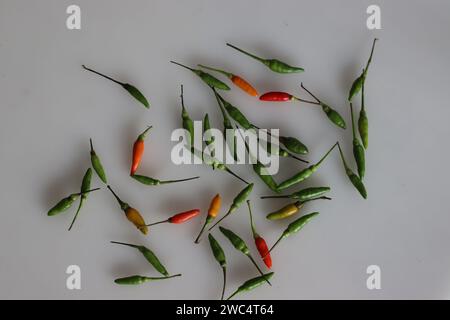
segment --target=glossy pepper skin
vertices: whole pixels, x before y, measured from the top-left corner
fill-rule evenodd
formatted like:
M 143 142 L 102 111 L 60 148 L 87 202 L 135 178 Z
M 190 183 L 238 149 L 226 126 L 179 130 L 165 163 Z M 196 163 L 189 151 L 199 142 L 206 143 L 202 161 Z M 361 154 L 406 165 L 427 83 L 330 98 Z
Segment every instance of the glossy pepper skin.
M 361 101 L 361 108 L 358 121 L 358 130 L 363 144 L 365 149 L 369 148 L 368 147 L 368 133 L 369 127 L 367 114 L 365 109 L 364 96 L 364 82 L 362 86 Z
M 300 201 L 303 202 L 318 198 L 322 196 L 326 193 L 330 191 L 330 187 L 310 187 L 298 191 L 293 193 L 289 195 L 284 195 L 266 196 L 262 196 L 261 199 L 276 198 L 286 198 L 295 199 Z
M 211 249 L 216 260 L 222 268 L 223 274 L 223 285 L 221 297 L 221 300 L 223 300 L 226 286 L 226 259 L 225 254 L 222 248 L 216 239 L 210 234 L 208 234 L 208 238 Z
M 252 165 L 253 169 L 253 170 L 266 185 L 273 191 L 277 193 L 279 193 L 278 186 L 275 180 L 272 175 L 268 174 L 266 167 L 261 163 L 257 161 L 258 162 Z
M 343 129 L 346 129 L 346 125 L 345 121 L 342 117 L 337 111 L 333 109 L 329 106 L 323 103 L 319 104 L 321 105 L 322 109 L 329 119 L 332 122 L 339 127 Z
M 284 102 L 294 100 L 294 96 L 288 93 L 284 92 L 272 91 L 274 92 L 268 92 L 262 95 L 261 95 L 259 99 L 262 101 L 280 102 Z
M 340 154 L 344 168 L 346 174 L 353 185 L 358 191 L 364 199 L 367 199 L 367 192 L 363 183 L 359 177 L 351 170 L 347 164 L 341 148 L 339 144 L 338 145 L 340 153 Z
M 293 215 L 297 213 L 303 205 L 304 204 L 298 201 L 297 202 L 288 204 L 280 209 L 268 214 L 266 217 L 269 220 L 277 220 L 284 219 Z
M 105 172 L 105 171 L 101 162 L 93 147 L 92 139 L 90 139 L 90 148 L 91 148 L 90 152 L 91 158 L 91 162 L 92 166 L 100 179 L 106 184 L 107 184 L 107 178 Z
M 209 86 L 215 88 L 222 90 L 230 90 L 230 87 L 221 81 L 210 74 L 203 71 L 199 69 L 195 69 L 179 63 L 174 61 L 169 61 L 172 63 L 178 65 L 187 69 L 191 71 L 199 77 L 205 83 Z
M 255 245 L 262 259 L 266 266 L 270 269 L 272 266 L 272 261 L 266 241 L 259 234 L 256 230 L 253 220 L 252 210 L 251 207 L 250 200 L 247 200 L 248 210 L 249 210 L 250 222 L 252 233 L 255 243 Z
M 169 218 L 168 221 L 169 223 L 180 224 L 185 222 L 199 215 L 200 214 L 200 210 L 198 209 L 195 209 L 191 210 L 179 213 Z
M 227 298 L 228 301 L 238 294 L 245 292 L 250 291 L 260 286 L 265 282 L 267 282 L 271 279 L 274 274 L 275 273 L 272 272 L 265 274 L 262 276 L 256 277 L 246 281 L 240 286 L 238 288 L 234 293 Z
M 216 218 L 220 211 L 221 205 L 222 199 L 221 201 L 221 196 L 217 193 L 214 198 L 213 198 L 211 202 L 208 210 L 208 214 L 202 227 L 195 241 L 198 244 L 203 233 L 207 225 L 209 224 Z
M 47 215 L 49 216 L 53 216 L 61 213 L 69 209 L 73 204 L 80 196 L 82 193 L 74 193 L 65 198 L 61 200 L 48 211 Z M 101 188 L 97 188 L 89 190 L 83 193 L 84 194 L 86 194 L 93 191 L 99 190 Z
M 355 161 L 357 165 L 357 169 L 359 177 L 361 180 L 364 178 L 365 170 L 365 153 L 364 148 L 356 135 L 354 120 L 353 107 L 351 103 L 350 104 L 350 108 L 352 125 L 353 143 L 353 153 Z
M 189 137 L 190 149 L 192 151 L 194 147 L 194 124 L 187 111 L 184 104 L 184 100 L 183 85 L 181 85 L 181 92 L 180 96 L 181 102 L 182 111 L 181 109 L 182 127 L 189 133 Z
M 136 140 L 133 146 L 132 157 L 132 163 L 130 171 L 130 176 L 134 175 L 138 168 L 140 164 L 144 151 L 145 145 L 144 141 L 148 133 L 148 132 L 152 127 L 153 126 L 149 126 L 146 130 L 141 133 Z
M 288 150 L 294 153 L 304 155 L 308 153 L 308 148 L 302 142 L 297 139 L 293 137 L 288 137 L 280 136 L 279 138 L 279 142 L 283 144 Z
M 92 169 L 88 168 L 84 175 L 82 180 L 82 184 L 80 190 L 81 193 L 79 206 L 70 225 L 68 230 L 70 231 L 72 228 L 84 203 L 84 201 L 86 201 L 88 194 L 83 192 L 89 191 L 88 190 L 90 189 L 92 176 Z
M 147 282 L 159 280 L 163 280 L 181 276 L 181 274 L 177 274 L 175 275 L 164 277 L 149 277 L 137 275 L 130 276 L 122 278 L 117 278 L 119 279 L 114 280 L 115 283 L 121 285 L 139 285 Z

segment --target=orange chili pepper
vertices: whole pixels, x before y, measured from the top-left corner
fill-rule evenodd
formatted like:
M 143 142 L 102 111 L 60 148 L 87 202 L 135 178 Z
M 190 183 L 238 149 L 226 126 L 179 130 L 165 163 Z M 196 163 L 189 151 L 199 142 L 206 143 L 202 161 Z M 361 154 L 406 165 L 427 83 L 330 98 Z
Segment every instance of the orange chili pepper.
M 201 235 L 202 235 L 207 225 L 213 221 L 216 217 L 220 211 L 221 205 L 221 198 L 219 194 L 215 194 L 217 195 L 212 199 L 210 206 L 208 210 L 208 214 L 204 223 L 195 241 L 195 243 L 199 243 Z
M 149 126 L 146 130 L 139 135 L 135 142 L 133 146 L 132 161 L 131 170 L 130 175 L 134 175 L 138 168 L 142 158 L 142 156 L 144 152 L 144 141 L 146 137 L 148 132 L 152 127 L 153 126 Z
M 205 69 L 215 71 L 220 73 L 224 75 L 230 79 L 235 85 L 250 95 L 255 97 L 259 96 L 257 91 L 252 85 L 242 78 L 236 75 L 229 72 L 223 70 L 210 67 L 199 64 L 198 66 Z
M 149 224 L 145 225 L 148 226 L 152 226 L 158 224 L 165 223 L 169 223 L 180 224 L 185 222 L 195 217 L 200 214 L 200 210 L 198 209 L 195 209 L 187 211 L 176 214 L 169 218 L 165 220 Z

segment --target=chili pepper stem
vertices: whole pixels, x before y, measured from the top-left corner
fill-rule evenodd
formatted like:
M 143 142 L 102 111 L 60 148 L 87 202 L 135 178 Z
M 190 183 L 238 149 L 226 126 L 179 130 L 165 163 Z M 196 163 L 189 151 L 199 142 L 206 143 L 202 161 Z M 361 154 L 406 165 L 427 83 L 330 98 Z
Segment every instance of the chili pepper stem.
M 170 220 L 168 219 L 160 221 L 153 223 L 145 225 L 147 226 L 151 226 L 159 224 L 166 223 L 170 222 Z
M 195 71 L 196 70 L 180 63 L 173 61 L 169 61 L 172 63 L 178 65 L 187 69 L 191 71 Z
M 259 236 L 255 229 L 251 207 L 250 200 L 246 200 L 249 212 L 250 219 L 250 223 L 253 237 L 256 238 L 260 237 Z
M 302 88 L 316 100 L 319 105 L 321 102 L 316 96 L 303 85 L 303 83 L 301 83 L 301 88 Z
M 296 100 L 297 101 L 306 103 L 316 105 L 320 105 L 320 102 L 318 102 L 302 99 L 298 97 L 294 96 L 292 96 L 292 100 Z
M 293 155 L 289 153 L 289 157 L 293 157 L 292 158 L 307 164 L 309 164 L 309 161 L 302 159 Z
M 114 241 L 110 241 L 110 243 L 122 245 L 131 247 L 136 248 L 140 247 L 138 246 L 133 244 L 121 242 Z
M 373 41 L 373 42 L 370 55 L 366 65 L 365 71 L 363 72 L 367 73 L 368 69 L 372 59 L 375 46 L 375 44 L 378 39 L 379 38 L 375 38 Z
M 149 130 L 152 129 L 152 126 L 147 126 L 147 128 L 140 134 L 138 138 L 139 140 L 143 140 L 145 139 L 147 135 Z
M 279 198 L 289 198 L 289 196 L 287 195 L 275 195 L 271 196 L 261 196 L 260 199 L 264 199 Z
M 205 229 L 208 224 L 208 220 L 207 222 L 206 220 L 202 227 L 197 237 L 194 242 L 194 243 L 198 244 L 200 241 L 200 239 Z
M 93 189 L 92 189 L 82 192 L 77 193 L 73 194 L 78 196 L 80 195 L 89 193 L 95 191 L 100 190 L 100 188 L 95 188 Z
M 122 86 L 126 84 L 112 78 L 106 75 L 94 70 L 87 67 L 83 64 L 82 67 L 86 70 L 101 76 L 120 85 Z
M 336 145 L 340 145 L 339 144 L 337 141 L 327 152 L 317 163 L 316 165 L 318 166 L 319 165 L 324 161 L 331 152 L 336 146 Z
M 91 153 L 94 152 L 93 144 L 92 139 L 91 137 L 90 140 L 90 145 Z
M 248 182 L 239 176 L 227 167 L 225 170 L 227 172 L 234 176 L 246 184 L 249 184 L 249 182 Z
M 361 89 L 361 111 L 364 111 L 365 110 L 364 95 L 364 84 L 363 82 Z M 363 74 L 365 72 L 364 68 L 363 70 Z
M 197 65 L 197 66 L 208 70 L 215 71 L 224 75 L 229 78 L 232 78 L 233 76 L 233 74 L 220 69 L 210 67 L 200 64 Z
M 266 255 L 266 256 L 271 253 L 271 252 L 278 244 L 283 238 L 283 235 L 279 237 L 279 238 L 269 250 L 267 254 Z
M 343 154 L 343 152 L 341 148 L 339 143 L 338 142 L 338 146 L 341 158 L 345 169 L 348 169 L 349 168 L 346 162 L 345 158 Z
M 126 203 L 122 201 L 116 194 L 108 184 L 107 187 L 112 193 L 121 206 L 122 206 Z
M 258 271 L 263 277 L 265 275 L 259 267 L 256 262 L 250 254 L 247 255 Z M 271 287 L 272 285 L 270 282 L 270 281 L 265 278 L 265 280 Z M 270 254 L 270 251 L 269 252 Z
M 226 43 L 226 45 L 238 51 L 255 59 L 261 62 L 265 62 L 265 59 L 262 58 L 241 49 L 229 43 Z
M 72 231 L 71 230 L 75 222 L 80 211 L 83 204 L 83 200 L 80 200 L 80 202 L 76 212 L 72 221 L 68 229 L 68 231 Z
M 231 214 L 231 210 L 227 210 L 229 211 L 220 219 L 211 227 L 207 230 L 210 231 L 223 220 L 229 215 Z
M 350 103 L 351 119 L 352 125 L 352 129 L 353 139 L 356 139 L 356 134 L 354 120 L 353 107 L 351 101 Z
M 221 300 L 224 300 L 225 289 L 226 287 L 226 267 L 222 267 L 223 273 L 223 287 L 222 289 Z
M 195 177 L 186 178 L 182 179 L 172 180 L 168 180 L 160 181 L 160 184 L 165 184 L 172 183 L 181 182 L 197 179 L 199 178 L 199 176 L 195 176 Z
M 233 294 L 229 296 L 226 300 L 228 300 L 232 299 L 235 295 L 239 293 L 239 290 L 236 290 Z

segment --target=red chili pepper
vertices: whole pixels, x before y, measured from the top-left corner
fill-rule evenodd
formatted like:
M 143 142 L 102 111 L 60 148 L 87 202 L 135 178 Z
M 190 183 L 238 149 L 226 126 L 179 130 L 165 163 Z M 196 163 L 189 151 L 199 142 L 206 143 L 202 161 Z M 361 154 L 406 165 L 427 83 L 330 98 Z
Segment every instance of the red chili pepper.
M 252 212 L 250 202 L 248 199 L 247 202 L 250 218 L 250 223 L 256 247 L 262 259 L 266 266 L 270 269 L 272 266 L 272 260 L 271 258 L 269 249 L 266 242 L 256 231 L 253 221 Z
M 182 212 L 174 215 L 166 220 L 161 221 L 149 224 L 146 226 L 152 226 L 158 224 L 165 223 L 169 223 L 180 224 L 185 222 L 195 217 L 200 214 L 200 210 L 198 209 L 194 209 L 188 211 Z
M 259 99 L 263 101 L 270 101 L 281 102 L 294 100 L 295 98 L 294 96 L 290 94 L 285 92 L 280 92 L 275 91 L 271 92 L 268 92 L 262 95 L 261 95 Z
M 144 141 L 148 132 L 152 127 L 153 126 L 149 126 L 144 132 L 139 135 L 135 142 L 133 147 L 132 162 L 130 175 L 134 175 L 138 168 L 142 158 L 142 156 L 144 152 Z

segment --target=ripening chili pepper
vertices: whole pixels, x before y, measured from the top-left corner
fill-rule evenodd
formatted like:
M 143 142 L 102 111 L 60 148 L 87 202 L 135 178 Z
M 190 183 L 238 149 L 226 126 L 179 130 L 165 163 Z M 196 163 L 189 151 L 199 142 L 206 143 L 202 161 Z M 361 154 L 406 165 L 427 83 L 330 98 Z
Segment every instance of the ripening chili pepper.
M 223 82 L 216 78 L 210 74 L 203 71 L 199 69 L 195 69 L 182 64 L 174 61 L 169 61 L 172 63 L 178 65 L 191 71 L 199 77 L 204 82 L 209 86 L 215 88 L 223 90 L 230 90 L 230 87 Z
M 141 103 L 148 109 L 150 105 L 146 98 L 137 88 L 130 84 L 120 82 L 110 77 L 96 71 L 92 69 L 88 68 L 84 65 L 81 65 L 84 69 L 94 73 L 103 77 L 121 86 L 132 96 Z
M 254 87 L 244 79 L 234 74 L 220 69 L 209 67 L 204 65 L 198 64 L 199 67 L 203 68 L 208 70 L 215 71 L 224 75 L 230 79 L 235 85 L 248 94 L 255 97 L 258 96 L 258 93 Z
M 350 169 L 346 162 L 345 158 L 344 158 L 342 150 L 339 144 L 338 145 L 344 169 L 347 175 L 351 182 L 365 200 L 367 197 L 367 192 L 363 183 L 359 177 Z
M 81 186 L 80 191 L 82 193 L 80 197 L 80 200 L 78 208 L 70 225 L 68 230 L 69 232 L 72 228 L 84 203 L 84 202 L 87 198 L 88 194 L 83 192 L 85 192 L 90 189 L 92 176 L 92 169 L 88 168 L 84 176 L 83 177 Z
M 153 251 L 144 246 L 126 243 L 121 242 L 111 241 L 111 243 L 116 244 L 127 246 L 137 249 L 154 268 L 160 273 L 165 276 L 169 276 L 169 274 L 164 266 L 153 252 Z
M 298 173 L 284 181 L 278 185 L 278 190 L 281 191 L 289 187 L 299 183 L 305 180 L 311 176 L 320 166 L 321 164 L 327 157 L 330 153 L 336 146 L 339 143 L 335 143 L 327 152 L 318 162 L 302 170 Z
M 289 195 L 281 195 L 267 196 L 263 196 L 259 197 L 262 199 L 277 198 L 286 198 L 295 199 L 301 201 L 306 201 L 318 198 L 319 197 L 330 191 L 330 187 L 309 187 L 311 188 L 306 188 L 293 193 Z
M 216 218 L 220 211 L 221 205 L 221 198 L 219 194 L 216 194 L 214 198 L 212 200 L 209 207 L 207 216 L 203 225 L 196 239 L 195 238 L 195 243 L 199 243 L 201 237 L 207 225 L 208 225 Z
M 139 211 L 134 208 L 130 207 L 129 204 L 122 201 L 111 188 L 109 185 L 107 187 L 111 192 L 114 196 L 118 202 L 121 208 L 124 212 L 127 219 L 140 231 L 145 235 L 148 233 L 148 228 L 143 218 L 139 212 Z
M 248 210 L 249 210 L 250 222 L 252 233 L 255 243 L 257 249 L 267 268 L 271 269 L 272 265 L 272 260 L 270 255 L 268 251 L 268 247 L 266 242 L 256 231 L 255 225 L 254 225 L 251 207 L 250 200 L 247 200 Z
M 211 249 L 216 260 L 222 268 L 223 274 L 223 285 L 221 297 L 221 300 L 223 300 L 226 286 L 226 259 L 225 254 L 223 250 L 217 240 L 210 234 L 208 234 L 208 237 Z
M 361 108 L 358 121 L 358 130 L 363 144 L 365 149 L 369 148 L 368 147 L 368 129 L 369 127 L 367 114 L 365 109 L 364 96 L 364 83 L 362 84 L 361 101 Z
M 359 93 L 365 81 L 367 75 L 368 69 L 372 60 L 373 52 L 374 52 L 375 44 L 378 39 L 376 37 L 373 41 L 371 52 L 365 68 L 362 73 L 352 84 L 351 88 L 349 92 L 348 101 L 351 101 L 354 96 Z
M 90 148 L 91 162 L 92 166 L 100 179 L 106 184 L 107 182 L 107 178 L 104 169 L 100 160 L 93 147 L 92 139 L 90 139 Z
M 265 65 L 270 69 L 275 72 L 280 73 L 294 73 L 303 72 L 304 70 L 303 68 L 299 67 L 294 67 L 287 64 L 277 59 L 264 59 L 248 52 L 228 43 L 226 45 L 246 55 L 251 57 L 256 60 L 259 61 Z
M 47 215 L 49 216 L 53 216 L 63 212 L 69 209 L 78 198 L 80 195 L 85 194 L 101 189 L 100 188 L 96 188 L 94 189 L 88 190 L 82 193 L 74 193 L 65 198 L 61 200 L 48 211 Z
M 199 176 L 181 179 L 173 180 L 160 180 L 149 177 L 148 176 L 138 175 L 137 176 L 136 174 L 131 176 L 132 178 L 141 183 L 147 185 L 155 186 L 158 185 L 174 183 L 188 181 L 192 180 L 200 178 L 199 177 Z
M 270 272 L 270 273 L 265 274 L 262 276 L 256 277 L 246 281 L 245 283 L 238 287 L 238 288 L 233 294 L 229 296 L 226 300 L 230 300 L 231 299 L 238 294 L 245 292 L 250 291 L 258 287 L 269 280 L 273 276 L 274 272 Z
M 285 206 L 280 209 L 268 214 L 266 217 L 269 220 L 279 220 L 287 218 L 299 212 L 299 211 L 303 206 L 306 202 L 322 199 L 327 200 L 331 200 L 331 198 L 327 197 L 320 197 L 316 198 L 303 201 L 297 201 L 293 203 L 291 203 Z
M 236 234 L 232 231 L 223 227 L 219 226 L 220 231 L 225 235 L 236 249 L 246 255 L 261 275 L 265 275 L 264 274 L 250 253 L 249 249 L 244 241 Z M 268 284 L 271 285 L 271 283 L 267 280 Z
M 350 108 L 352 125 L 353 143 L 353 153 L 355 161 L 357 165 L 357 169 L 359 177 L 361 180 L 364 178 L 365 170 L 365 153 L 364 148 L 356 135 L 354 120 L 353 107 L 351 102 L 350 104 Z
M 238 195 L 234 198 L 232 203 L 229 209 L 226 214 L 213 225 L 209 230 L 210 231 L 218 224 L 237 209 L 242 205 L 242 204 L 248 197 L 252 191 L 254 184 L 250 182 L 245 188 L 240 191 Z
M 130 276 L 122 278 L 115 279 L 114 281 L 116 284 L 123 285 L 138 285 L 142 284 L 146 282 L 159 280 L 163 280 L 181 276 L 181 274 L 178 274 L 169 276 L 161 277 L 149 277 L 137 275 Z
M 163 223 L 167 223 L 180 224 L 185 222 L 199 215 L 201 210 L 197 209 L 187 211 L 176 214 L 169 218 L 165 220 L 156 222 L 155 223 L 147 224 L 147 226 L 151 226 Z
M 130 173 L 130 175 L 134 175 L 138 168 L 140 164 L 144 151 L 145 146 L 144 141 L 148 133 L 148 131 L 153 127 L 148 125 L 147 129 L 140 134 L 136 140 L 133 146 L 132 159 L 132 163 Z
M 284 230 L 282 234 L 269 251 L 269 253 L 275 248 L 282 239 L 286 238 L 299 231 L 312 219 L 320 213 L 318 212 L 315 212 L 308 214 L 301 217 L 289 224 L 287 228 Z
M 183 85 L 181 85 L 181 93 L 180 95 L 182 111 L 181 109 L 182 126 L 189 134 L 189 139 L 190 147 L 189 145 L 191 152 L 194 147 L 194 124 L 187 111 L 184 104 L 184 100 Z

